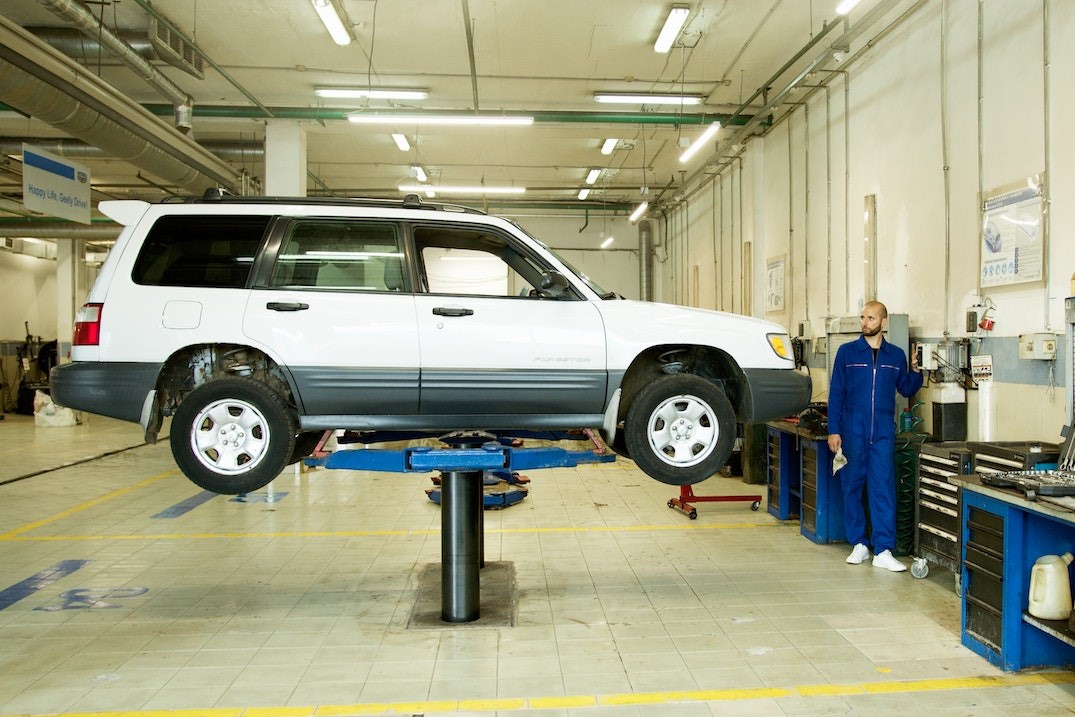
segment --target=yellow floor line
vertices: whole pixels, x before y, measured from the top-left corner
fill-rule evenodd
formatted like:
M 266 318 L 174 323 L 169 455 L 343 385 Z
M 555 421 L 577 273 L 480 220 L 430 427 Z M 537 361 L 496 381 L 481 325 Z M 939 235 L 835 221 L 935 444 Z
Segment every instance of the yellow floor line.
M 85 535 L 28 536 L 23 533 L 92 506 L 85 504 L 47 519 L 29 524 L 0 535 L 0 542 L 72 542 L 109 540 L 120 541 L 219 539 L 238 539 L 247 538 L 264 539 L 287 538 L 338 538 L 439 535 L 440 528 L 400 530 L 326 531 L 238 532 L 200 533 L 165 533 Z M 618 526 L 505 528 L 501 529 L 485 528 L 485 534 L 593 533 L 623 532 L 653 532 L 699 530 L 734 530 L 760 528 L 800 528 L 797 524 L 791 525 L 780 523 L 728 523 L 716 524 Z M 110 496 L 105 496 L 95 502 L 99 502 Z
M 354 715 L 440 714 L 461 712 L 504 711 L 655 705 L 712 702 L 725 702 L 792 697 L 820 697 L 862 695 L 903 694 L 921 692 L 1035 686 L 1075 683 L 1075 672 L 1037 672 L 1033 673 L 1015 673 L 996 676 L 963 677 L 838 685 L 827 684 L 743 689 L 700 690 L 549 697 L 468 699 L 290 707 L 215 708 L 108 712 L 59 713 L 37 717 L 342 717 Z
M 173 469 L 83 503 L 46 518 L 26 524 L 10 531 L 0 534 L 0 540 L 8 539 L 37 528 L 57 521 L 144 487 L 168 477 L 178 475 L 178 470 Z

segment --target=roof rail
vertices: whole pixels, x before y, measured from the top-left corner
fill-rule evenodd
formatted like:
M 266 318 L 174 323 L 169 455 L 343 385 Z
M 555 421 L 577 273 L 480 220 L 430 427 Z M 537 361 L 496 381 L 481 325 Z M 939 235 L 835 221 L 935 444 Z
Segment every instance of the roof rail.
M 416 194 L 408 194 L 402 200 L 371 197 L 309 197 L 249 196 L 235 195 L 219 188 L 209 188 L 199 197 L 169 198 L 173 201 L 195 204 L 286 204 L 312 206 L 353 206 L 416 209 L 485 215 L 486 212 L 467 206 L 436 202 L 425 202 Z M 161 203 L 171 203 L 167 200 Z

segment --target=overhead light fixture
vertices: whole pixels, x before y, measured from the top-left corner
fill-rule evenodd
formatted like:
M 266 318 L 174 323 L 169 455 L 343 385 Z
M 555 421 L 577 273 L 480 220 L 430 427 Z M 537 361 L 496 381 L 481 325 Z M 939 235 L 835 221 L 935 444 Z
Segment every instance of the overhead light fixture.
M 366 124 L 414 124 L 437 125 L 481 126 L 525 126 L 532 125 L 534 121 L 533 116 L 471 115 L 394 114 L 361 113 L 353 113 L 348 115 L 349 121 L 353 123 Z
M 588 186 L 579 190 L 578 199 L 583 200 L 587 199 L 589 195 L 591 190 Z
M 393 140 L 399 149 L 404 152 L 409 151 L 410 147 L 409 141 L 405 135 L 400 133 L 393 133 L 391 136 Z
M 604 142 L 601 148 L 601 153 L 604 155 L 610 155 L 614 150 L 619 141 L 617 138 L 607 138 Z
M 502 194 L 507 195 L 522 194 L 526 192 L 526 187 L 470 185 L 438 185 L 434 186 L 428 185 L 401 184 L 398 188 L 400 192 L 423 192 L 434 190 L 442 194 Z
M 662 104 L 691 105 L 700 105 L 706 97 L 698 94 L 656 93 L 594 93 L 594 100 L 599 103 L 624 104 L 637 104 L 658 105 Z
M 648 207 L 648 201 L 643 201 L 632 213 L 629 217 L 629 222 L 634 223 L 638 221 L 641 216 L 645 213 Z
M 614 241 L 614 236 L 608 236 L 600 245 L 600 249 L 605 249 L 609 247 Z
M 682 153 L 679 159 L 680 163 L 685 163 L 713 138 L 719 130 L 721 126 L 720 121 L 715 121 Z
M 658 53 L 667 53 L 679 35 L 689 15 L 690 10 L 687 6 L 675 5 L 671 9 L 667 18 L 654 46 L 654 51 Z
M 594 168 L 589 171 L 585 179 L 586 184 L 593 185 L 599 177 L 602 170 L 598 168 Z
M 424 169 L 421 165 L 412 165 L 412 170 L 413 170 L 418 181 L 424 183 L 428 181 L 428 177 Z
M 848 15 L 862 0 L 844 0 L 836 7 L 835 12 L 839 15 Z
M 349 45 L 352 39 L 351 33 L 345 25 L 333 0 L 311 0 L 313 6 L 334 42 L 339 45 Z
M 334 87 L 315 87 L 315 94 L 320 97 L 338 99 L 355 99 L 359 98 L 380 99 L 416 100 L 428 99 L 429 91 L 424 89 L 382 88 Z

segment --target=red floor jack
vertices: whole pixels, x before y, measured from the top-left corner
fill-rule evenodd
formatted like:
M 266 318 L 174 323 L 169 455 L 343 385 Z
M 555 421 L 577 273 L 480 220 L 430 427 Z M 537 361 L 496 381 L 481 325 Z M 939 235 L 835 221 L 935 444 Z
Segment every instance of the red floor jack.
M 697 509 L 690 503 L 707 502 L 751 502 L 751 511 L 758 511 L 762 499 L 762 495 L 733 495 L 711 496 L 695 496 L 691 485 L 682 485 L 680 489 L 680 496 L 669 500 L 667 504 L 669 508 L 679 509 L 688 515 L 691 520 L 695 520 L 697 516 Z

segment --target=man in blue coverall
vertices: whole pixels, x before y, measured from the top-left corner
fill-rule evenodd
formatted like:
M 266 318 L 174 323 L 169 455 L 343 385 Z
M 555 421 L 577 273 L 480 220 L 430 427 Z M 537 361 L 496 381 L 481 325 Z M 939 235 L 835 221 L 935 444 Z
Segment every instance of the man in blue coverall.
M 891 554 L 895 544 L 895 392 L 909 398 L 921 388 L 923 380 L 914 355 L 909 371 L 904 351 L 884 339 L 882 333 L 888 322 L 887 308 L 881 302 L 871 301 L 863 306 L 860 316 L 862 334 L 859 339 L 841 346 L 836 354 L 829 391 L 828 416 L 828 444 L 833 453 L 843 450 L 848 464 L 838 472 L 843 490 L 845 530 L 848 542 L 855 547 L 845 561 L 850 564 L 861 564 L 871 555 L 866 533 L 866 520 L 862 497 L 865 486 L 868 498 L 872 531 L 873 566 L 902 572 L 907 568 Z

